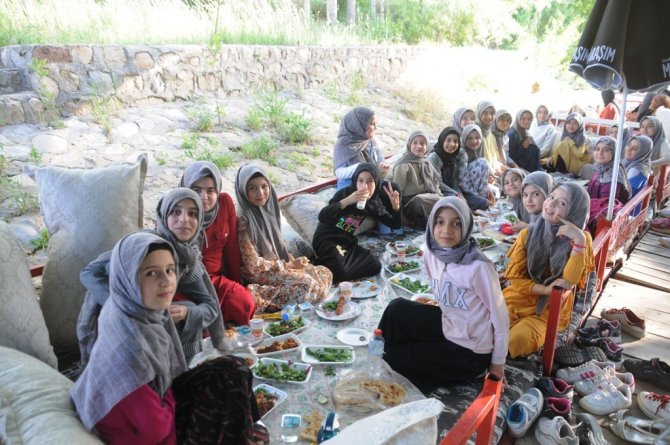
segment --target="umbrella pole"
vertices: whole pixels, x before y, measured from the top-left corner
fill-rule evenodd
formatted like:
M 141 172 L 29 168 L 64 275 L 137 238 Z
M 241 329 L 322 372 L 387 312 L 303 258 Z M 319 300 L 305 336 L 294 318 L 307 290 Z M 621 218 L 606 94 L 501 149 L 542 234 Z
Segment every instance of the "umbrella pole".
M 614 158 L 611 187 L 610 191 L 607 215 L 607 220 L 612 222 L 616 193 L 618 185 L 617 179 L 621 161 L 623 137 L 626 108 L 628 89 L 624 78 L 623 85 L 623 93 L 622 106 L 619 115 L 619 122 Z

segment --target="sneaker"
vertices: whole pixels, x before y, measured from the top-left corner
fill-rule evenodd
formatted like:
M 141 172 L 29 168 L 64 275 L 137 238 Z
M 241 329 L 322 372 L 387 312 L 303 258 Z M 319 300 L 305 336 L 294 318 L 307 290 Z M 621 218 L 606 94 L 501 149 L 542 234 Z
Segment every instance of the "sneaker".
M 603 338 L 599 338 L 595 340 L 595 346 L 603 350 L 608 360 L 616 363 L 621 361 L 622 359 L 623 348 L 615 343 L 611 338 L 607 337 Z
M 621 324 L 621 329 L 636 338 L 643 338 L 646 333 L 646 326 L 645 321 L 634 314 L 631 310 L 624 307 L 620 309 L 603 309 L 601 312 L 601 318 L 611 321 L 618 320 Z
M 540 418 L 535 429 L 534 434 L 535 438 L 540 445 L 578 445 L 579 441 L 569 423 L 561 417 L 557 417 L 553 419 Z
M 586 413 L 581 413 L 576 416 L 577 425 L 575 428 L 575 432 L 579 440 L 580 445 L 609 445 L 609 443 L 605 440 L 602 429 L 593 415 Z
M 630 373 L 616 373 L 613 369 L 609 368 L 605 373 L 594 377 L 578 381 L 574 385 L 575 390 L 581 395 L 584 396 L 590 394 L 603 388 L 610 382 L 616 387 L 625 384 L 629 386 L 631 390 L 631 393 L 634 392 L 635 386 L 635 381 L 634 376 Z
M 579 329 L 578 328 L 576 342 L 578 338 L 581 341 L 596 339 L 603 337 L 609 337 L 617 344 L 622 341 L 621 334 L 621 323 L 617 320 L 612 321 L 604 320 L 599 320 L 595 326 L 591 326 L 586 328 Z
M 566 398 L 560 398 L 548 397 L 544 399 L 544 403 L 541 415 L 542 417 L 551 419 L 557 417 L 562 417 L 569 422 L 573 421 L 572 420 L 572 401 Z
M 665 208 L 658 211 L 659 216 L 663 217 L 668 218 L 670 217 L 670 208 Z
M 614 369 L 614 363 L 605 361 L 606 362 L 590 361 L 582 365 L 575 367 L 558 369 L 556 372 L 556 377 L 570 384 L 574 384 L 576 381 L 592 377 L 604 373 L 603 368 L 610 368 Z
M 637 399 L 639 407 L 645 415 L 652 419 L 664 420 L 670 420 L 670 395 L 661 395 L 651 392 L 643 391 L 638 394 Z
M 537 387 L 545 397 L 564 398 L 571 400 L 573 399 L 573 387 L 562 379 L 558 378 L 543 377 L 538 381 Z
M 633 374 L 636 379 L 649 382 L 655 385 L 659 388 L 670 393 L 670 366 L 656 357 L 649 360 L 627 359 L 622 362 L 625 370 Z
M 652 220 L 650 225 L 652 230 L 659 233 L 666 234 L 670 234 L 670 218 L 666 217 L 657 217 Z
M 536 388 L 530 388 L 527 392 L 522 395 L 519 399 L 510 405 L 507 411 L 507 419 L 508 429 L 511 435 L 515 438 L 519 438 L 524 436 L 534 421 L 538 418 L 542 408 L 544 399 L 542 393 Z
M 579 404 L 585 410 L 596 415 L 606 415 L 631 406 L 632 402 L 632 397 L 629 385 L 623 385 L 616 387 L 609 381 L 602 389 L 586 396 L 580 399 Z
M 556 348 L 555 359 L 559 364 L 566 366 L 578 366 L 591 360 L 602 361 L 606 361 L 607 357 L 602 349 L 594 346 L 588 346 L 582 349 L 577 348 L 573 346 L 561 346 Z

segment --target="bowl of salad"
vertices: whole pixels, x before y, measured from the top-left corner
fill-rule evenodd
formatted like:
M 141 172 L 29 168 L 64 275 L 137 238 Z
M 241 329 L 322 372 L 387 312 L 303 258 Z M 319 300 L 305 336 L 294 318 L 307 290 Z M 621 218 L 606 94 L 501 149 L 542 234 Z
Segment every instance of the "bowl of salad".
M 305 330 L 311 325 L 311 321 L 307 320 L 300 316 L 296 317 L 293 317 L 287 320 L 282 320 L 266 324 L 263 331 L 270 336 L 275 337 L 281 335 L 287 334 L 292 332 L 296 334 Z
M 295 362 L 287 360 L 282 360 L 271 358 L 261 358 L 257 366 L 252 371 L 255 377 L 260 380 L 283 382 L 284 383 L 304 384 L 308 382 L 312 373 L 312 366 L 308 364 Z
M 398 288 L 413 294 L 427 293 L 430 289 L 430 285 L 427 283 L 419 279 L 413 279 L 404 273 L 400 273 L 393 276 L 389 279 L 390 284 Z

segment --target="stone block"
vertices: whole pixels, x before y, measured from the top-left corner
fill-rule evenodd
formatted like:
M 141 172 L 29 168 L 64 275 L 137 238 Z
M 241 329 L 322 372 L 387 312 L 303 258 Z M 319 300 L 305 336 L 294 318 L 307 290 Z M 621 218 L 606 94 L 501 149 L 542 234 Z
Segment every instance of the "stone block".
M 128 98 L 129 99 L 138 99 L 144 97 L 144 81 L 141 75 L 138 74 L 134 75 L 125 75 L 120 85 L 117 89 L 117 96 L 124 102 L 129 102 Z
M 180 56 L 173 52 L 167 52 L 160 55 L 158 59 L 159 59 L 159 63 L 162 67 L 166 68 L 175 67 L 180 61 Z
M 78 63 L 82 64 L 87 65 L 91 63 L 93 58 L 93 49 L 88 46 L 75 46 L 70 49 L 70 53 L 72 57 L 72 61 Z
M 59 73 L 60 80 L 60 84 L 62 89 L 67 92 L 77 92 L 80 88 L 80 79 L 79 75 L 74 72 L 67 69 L 61 69 Z
M 137 68 L 141 70 L 146 70 L 151 69 L 155 65 L 154 60 L 152 56 L 149 52 L 137 52 L 134 57 L 134 62 Z
M 63 137 L 50 134 L 40 134 L 36 136 L 31 140 L 32 146 L 42 153 L 57 154 L 61 154 L 67 152 L 67 140 Z
M 51 63 L 72 63 L 72 58 L 70 53 L 66 47 L 58 46 L 36 46 L 33 51 L 32 56 L 33 58 L 44 59 Z
M 5 97 L 0 97 L 0 121 L 5 125 L 19 124 L 26 122 L 26 118 L 21 102 L 17 100 Z
M 43 102 L 39 98 L 33 97 L 23 102 L 23 107 L 26 118 L 26 122 L 38 123 L 46 121 L 46 109 Z
M 111 92 L 114 88 L 111 75 L 109 72 L 94 70 L 88 72 L 89 84 L 90 91 L 95 95 L 105 95 Z
M 126 57 L 126 53 L 124 47 L 120 46 L 103 46 L 102 49 L 102 64 L 111 68 L 121 68 L 125 66 L 127 61 Z

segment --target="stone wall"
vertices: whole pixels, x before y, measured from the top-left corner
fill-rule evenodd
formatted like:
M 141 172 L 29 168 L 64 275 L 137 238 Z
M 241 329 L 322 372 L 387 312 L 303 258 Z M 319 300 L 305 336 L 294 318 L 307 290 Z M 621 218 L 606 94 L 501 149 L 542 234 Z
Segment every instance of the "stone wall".
M 126 106 L 164 101 L 187 100 L 206 94 L 242 95 L 253 94 L 259 86 L 275 85 L 280 89 L 306 89 L 334 82 L 344 85 L 361 74 L 367 82 L 376 83 L 396 80 L 404 71 L 408 62 L 418 53 L 414 47 L 303 47 L 224 45 L 218 53 L 212 53 L 206 46 L 114 46 L 89 45 L 42 46 L 21 45 L 0 48 L 0 80 L 7 78 L 13 81 L 0 91 L 0 124 L 47 121 L 54 118 L 53 114 L 69 115 L 87 113 L 93 98 L 112 96 Z M 34 58 L 46 60 L 45 71 L 41 77 L 30 68 Z

